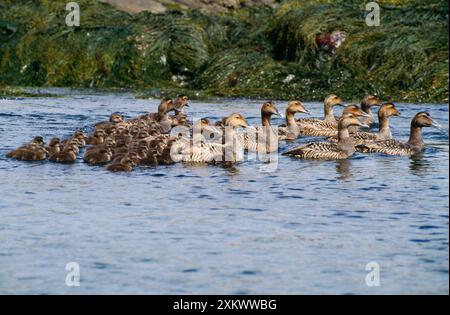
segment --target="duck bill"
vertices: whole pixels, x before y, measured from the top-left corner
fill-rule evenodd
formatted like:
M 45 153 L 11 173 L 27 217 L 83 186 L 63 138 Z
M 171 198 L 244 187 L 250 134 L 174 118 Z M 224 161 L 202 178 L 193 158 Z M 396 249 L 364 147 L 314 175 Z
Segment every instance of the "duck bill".
M 370 126 L 366 124 L 362 123 L 361 122 L 359 126 L 362 128 L 369 129 L 370 129 Z
M 430 120 L 432 121 L 431 127 L 433 127 L 437 129 L 443 134 L 447 135 L 448 136 L 449 134 L 447 129 L 446 129 L 440 124 L 434 120 Z
M 310 115 L 311 114 L 310 111 L 309 111 L 305 109 L 302 111 L 300 112 L 307 115 Z

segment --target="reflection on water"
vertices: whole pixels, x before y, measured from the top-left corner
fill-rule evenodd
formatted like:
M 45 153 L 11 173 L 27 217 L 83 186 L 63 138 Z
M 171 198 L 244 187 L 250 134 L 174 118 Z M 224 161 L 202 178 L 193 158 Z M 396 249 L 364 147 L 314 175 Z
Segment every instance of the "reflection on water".
M 431 166 L 430 162 L 425 159 L 424 157 L 424 153 L 420 153 L 414 155 L 410 157 L 410 162 L 409 166 L 412 174 L 419 176 L 423 175 L 424 174 L 429 170 Z
M 233 294 L 308 293 L 348 294 L 365 293 L 448 293 L 448 138 L 435 130 L 423 130 L 428 149 L 420 156 L 411 158 L 358 154 L 346 161 L 303 161 L 279 155 L 275 172 L 265 173 L 262 161 L 247 161 L 229 168 L 179 165 L 155 168 L 141 167 L 131 174 L 112 174 L 99 167 L 90 167 L 80 160 L 73 165 L 62 165 L 45 162 L 26 163 L 5 159 L 6 152 L 36 135 L 66 137 L 77 127 L 89 128 L 95 122 L 107 119 L 110 112 L 121 112 L 130 117 L 156 110 L 159 100 L 135 100 L 129 95 L 79 95 L 64 98 L 9 100 L 1 100 L 0 126 L 4 130 L 0 134 L 0 293 L 46 294 L 55 293 Z M 211 103 L 191 102 L 190 116 L 218 119 L 233 112 L 241 111 L 252 124 L 259 124 L 260 101 L 238 100 L 218 100 Z M 398 104 L 403 116 L 412 117 L 417 111 L 426 110 L 448 128 L 448 105 Z M 366 264 L 373 261 L 379 263 L 383 271 L 380 288 L 366 287 Z M 65 265 L 73 261 L 81 265 L 81 287 L 67 287 Z M 400 140 L 408 140 L 409 118 L 392 121 L 393 135 Z M 280 143 L 281 152 L 312 139 L 304 138 L 288 143 Z M 321 116 L 324 108 L 318 103 L 307 103 L 314 116 Z M 279 102 L 279 109 L 283 111 L 287 103 Z M 274 123 L 282 123 L 282 119 L 274 119 Z
M 337 160 L 336 163 L 336 170 L 338 174 L 337 180 L 338 179 L 342 180 L 346 179 L 351 178 L 349 177 L 353 176 L 351 172 L 351 164 L 352 164 L 351 160 Z

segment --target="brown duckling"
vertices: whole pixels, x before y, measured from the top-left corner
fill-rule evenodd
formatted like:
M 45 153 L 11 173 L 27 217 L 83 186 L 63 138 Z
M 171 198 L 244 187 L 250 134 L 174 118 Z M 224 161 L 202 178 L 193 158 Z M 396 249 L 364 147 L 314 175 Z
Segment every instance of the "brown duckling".
M 422 131 L 422 127 L 433 127 L 441 129 L 441 126 L 433 120 L 428 112 L 420 112 L 412 119 L 411 124 L 410 135 L 409 140 L 405 143 L 397 140 L 391 139 L 378 141 L 368 142 L 362 145 L 358 146 L 358 151 L 366 153 L 383 153 L 389 155 L 396 155 L 401 156 L 414 155 L 422 152 L 425 148 L 425 144 L 423 140 Z
M 354 140 L 355 145 L 361 145 L 368 141 L 374 141 L 387 140 L 392 138 L 392 135 L 389 124 L 389 117 L 395 116 L 399 116 L 400 114 L 398 110 L 393 103 L 384 103 L 380 108 L 378 112 L 379 126 L 379 130 L 377 133 L 356 131 L 356 132 L 350 131 L 351 138 Z M 337 136 L 333 136 L 327 140 L 333 141 L 337 141 L 338 140 Z M 364 117 L 360 120 L 362 120 L 366 117 Z
M 98 165 L 105 164 L 111 161 L 112 159 L 112 153 L 110 149 L 106 148 L 101 148 L 99 149 L 94 151 L 92 150 L 86 153 L 83 159 L 87 163 L 93 165 Z
M 372 95 L 366 95 L 363 99 L 361 103 L 361 108 L 368 116 L 361 119 L 362 122 L 367 125 L 370 126 L 374 123 L 374 119 L 373 114 L 371 108 L 375 106 L 381 106 L 382 104 L 380 98 L 376 96 Z
M 109 118 L 109 121 L 106 122 L 106 121 L 98 123 L 94 125 L 95 130 L 100 129 L 107 131 L 113 126 L 117 124 L 122 123 L 125 121 L 124 116 L 118 113 L 112 113 Z
M 44 147 L 45 143 L 43 137 L 37 136 L 32 140 L 24 146 L 21 147 L 6 154 L 6 157 L 9 158 L 25 161 L 41 161 L 46 159 L 48 153 Z
M 294 140 L 298 138 L 301 132 L 301 127 L 296 123 L 295 116 L 296 113 L 302 113 L 309 114 L 309 111 L 305 108 L 304 104 L 299 101 L 290 101 L 286 109 L 286 125 L 278 127 L 278 134 L 280 140 Z
M 61 142 L 59 138 L 52 138 L 49 144 L 46 149 L 48 153 L 49 156 L 52 156 L 60 152 L 61 150 Z
M 132 160 L 129 157 L 125 156 L 125 157 L 119 160 L 114 162 L 106 167 L 106 170 L 113 172 L 130 172 L 134 169 L 134 165 Z
M 54 162 L 61 163 L 73 163 L 75 162 L 77 158 L 77 154 L 76 147 L 70 145 L 65 147 L 62 151 L 52 156 L 49 160 Z
M 29 144 L 25 146 L 8 153 L 6 156 L 9 158 L 11 158 L 23 161 L 41 161 L 46 159 L 47 157 L 47 151 L 41 146 L 37 144 L 33 143 L 29 143 Z
M 351 126 L 360 126 L 365 127 L 365 125 L 359 121 L 358 116 L 351 114 L 343 114 L 338 123 L 339 140 L 337 143 L 323 142 L 315 142 L 309 143 L 288 151 L 283 154 L 297 158 L 304 159 L 324 159 L 329 160 L 346 159 L 353 155 L 356 151 L 355 146 L 349 134 L 348 128 Z
M 96 129 L 92 135 L 87 138 L 86 143 L 89 145 L 98 145 L 103 143 L 106 136 L 107 135 L 104 129 L 99 129 Z

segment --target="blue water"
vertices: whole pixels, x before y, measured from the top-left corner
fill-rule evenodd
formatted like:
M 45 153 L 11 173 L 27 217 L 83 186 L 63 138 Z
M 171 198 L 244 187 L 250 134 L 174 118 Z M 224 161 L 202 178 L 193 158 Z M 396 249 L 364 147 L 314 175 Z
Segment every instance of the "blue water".
M 170 294 L 381 294 L 401 293 L 448 294 L 449 290 L 449 199 L 449 138 L 435 129 L 425 129 L 424 134 L 428 147 L 422 156 L 415 158 L 357 154 L 348 161 L 302 161 L 280 156 L 277 171 L 270 173 L 260 172 L 260 163 L 245 162 L 232 169 L 209 166 L 191 167 L 180 165 L 155 168 L 138 168 L 131 174 L 112 174 L 99 167 L 86 166 L 81 160 L 72 166 L 44 162 L 28 163 L 5 159 L 6 152 L 28 141 L 34 136 L 67 136 L 77 127 L 88 127 L 95 122 L 106 119 L 110 112 L 119 111 L 131 117 L 147 111 L 155 112 L 158 100 L 137 100 L 127 94 L 72 93 L 66 97 L 0 100 L 0 294 L 70 294 L 115 293 Z M 209 102 L 192 102 L 188 113 L 197 117 L 219 118 L 235 111 L 242 111 L 253 124 L 259 122 L 260 101 L 236 100 L 218 100 Z M 448 129 L 448 104 L 397 104 L 403 116 L 409 118 L 419 111 L 428 110 L 444 127 Z M 66 265 L 69 261 L 79 263 L 81 280 L 79 288 L 66 286 Z M 380 287 L 366 286 L 366 265 L 371 261 L 380 265 Z M 394 138 L 407 139 L 409 132 L 409 119 L 392 118 Z M 322 114 L 321 103 L 306 103 L 316 117 Z M 305 141 L 300 139 L 294 143 L 282 145 L 282 150 Z M 279 107 L 284 110 L 286 104 L 279 101 Z

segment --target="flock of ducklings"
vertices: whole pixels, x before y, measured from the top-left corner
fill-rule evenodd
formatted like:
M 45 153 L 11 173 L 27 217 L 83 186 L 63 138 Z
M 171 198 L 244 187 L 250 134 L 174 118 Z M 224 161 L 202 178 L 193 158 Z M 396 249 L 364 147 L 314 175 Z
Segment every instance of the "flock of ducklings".
M 326 141 L 305 143 L 282 154 L 301 159 L 347 159 L 356 152 L 369 153 L 377 152 L 392 155 L 413 155 L 424 150 L 425 146 L 422 137 L 422 127 L 438 126 L 427 112 L 418 112 L 412 120 L 409 140 L 405 142 L 394 140 L 389 125 L 389 117 L 401 115 L 394 103 L 382 103 L 378 97 L 371 95 L 365 96 L 360 106 L 354 104 L 345 106 L 341 98 L 334 94 L 328 96 L 324 102 L 324 110 L 325 114 L 323 118 L 294 118 L 297 113 L 310 114 L 301 101 L 289 101 L 285 114 L 286 124 L 274 128 L 270 123 L 272 115 L 282 116 L 274 102 L 270 101 L 263 104 L 261 109 L 262 127 L 251 127 L 242 114 L 234 113 L 215 123 L 211 123 L 207 118 L 191 123 L 183 110 L 188 104 L 187 96 L 179 96 L 175 99 L 162 99 L 157 112 L 126 120 L 121 114 L 113 113 L 108 122 L 101 122 L 95 125 L 91 134 L 87 135 L 81 130 L 77 130 L 69 139 L 52 138 L 47 147 L 42 136 L 36 137 L 29 143 L 7 154 L 8 158 L 26 161 L 38 161 L 47 160 L 58 163 L 75 163 L 81 149 L 85 147 L 83 160 L 90 165 L 106 165 L 106 169 L 113 172 L 132 171 L 136 166 L 143 165 L 153 166 L 173 164 L 179 162 L 216 164 L 241 162 L 243 157 L 237 148 L 250 152 L 266 153 L 278 152 L 278 141 L 291 141 L 303 136 L 326 137 Z M 378 132 L 362 131 L 374 125 L 372 107 L 379 107 L 378 113 L 379 127 Z M 344 106 L 341 117 L 335 117 L 332 109 L 337 106 Z M 201 131 L 199 141 L 193 142 L 192 137 L 195 131 Z M 183 132 L 174 132 L 176 127 L 184 127 Z M 206 134 L 220 141 L 208 141 Z M 236 139 L 230 143 L 224 139 Z

